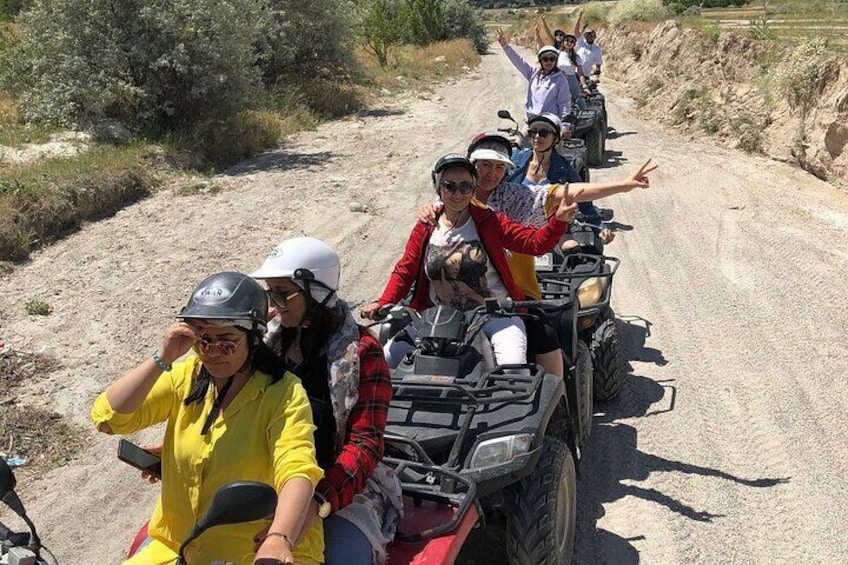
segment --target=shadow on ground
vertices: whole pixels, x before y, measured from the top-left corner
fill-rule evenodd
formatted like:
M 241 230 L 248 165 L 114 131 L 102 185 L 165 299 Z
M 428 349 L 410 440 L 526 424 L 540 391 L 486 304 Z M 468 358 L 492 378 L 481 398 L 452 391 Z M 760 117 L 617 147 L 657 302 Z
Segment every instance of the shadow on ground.
M 674 411 L 677 396 L 674 379 L 656 380 L 633 373 L 631 361 L 650 362 L 662 367 L 673 366 L 660 350 L 647 345 L 651 327 L 651 322 L 639 316 L 623 316 L 618 324 L 620 341 L 628 370 L 627 385 L 618 399 L 604 406 L 597 406 L 591 439 L 580 464 L 581 477 L 578 489 L 578 504 L 576 538 L 573 560 L 574 565 L 606 564 L 611 565 L 636 565 L 640 563 L 640 554 L 634 542 L 649 539 L 651 532 L 647 530 L 630 537 L 625 537 L 599 527 L 598 522 L 605 514 L 604 505 L 629 497 L 650 501 L 691 521 L 709 523 L 724 517 L 705 508 L 696 508 L 654 488 L 646 488 L 634 483 L 643 482 L 654 472 L 683 473 L 687 475 L 716 477 L 754 488 L 770 487 L 789 481 L 784 478 L 767 478 L 749 479 L 735 476 L 718 469 L 696 465 L 643 452 L 638 447 L 638 430 L 626 420 L 664 415 Z M 456 562 L 471 565 L 508 565 L 503 530 L 492 527 L 479 529 L 473 533 Z M 638 517 L 634 517 L 634 523 L 638 524 Z

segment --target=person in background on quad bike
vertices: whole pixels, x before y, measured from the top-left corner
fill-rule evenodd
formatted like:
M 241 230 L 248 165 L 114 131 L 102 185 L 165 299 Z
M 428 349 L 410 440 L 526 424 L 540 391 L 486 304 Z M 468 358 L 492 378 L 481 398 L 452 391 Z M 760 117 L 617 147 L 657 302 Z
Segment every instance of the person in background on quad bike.
M 415 285 L 410 307 L 420 312 L 434 305 L 446 305 L 459 310 L 468 311 L 480 306 L 486 298 L 511 298 L 522 301 L 524 295 L 512 277 L 504 249 L 531 254 L 542 253 L 556 245 L 576 211 L 576 205 L 564 197 L 550 219 L 539 229 L 530 228 L 512 220 L 504 215 L 472 203 L 478 172 L 473 163 L 462 154 L 448 154 L 438 160 L 431 174 L 433 185 L 444 204 L 437 209 L 435 225 L 417 222 L 411 234 L 402 257 L 396 265 L 381 297 L 363 308 L 362 315 L 372 319 L 384 305 L 398 303 Z M 497 317 L 483 325 L 482 330 L 491 342 L 497 364 L 524 364 L 527 360 L 527 338 L 524 323 L 520 317 Z M 390 366 L 396 366 L 409 347 L 406 343 L 390 341 L 386 347 Z
M 198 515 L 205 511 L 219 488 L 232 481 L 251 480 L 271 484 L 279 494 L 278 503 L 266 537 L 256 548 L 257 522 L 218 526 L 213 534 L 187 548 L 189 563 L 231 562 L 243 564 L 262 559 L 301 564 L 323 563 L 323 541 L 320 523 L 303 532 L 302 527 L 315 486 L 323 473 L 316 460 L 309 400 L 299 380 L 285 369 L 285 363 L 263 343 L 269 301 L 262 286 L 245 274 L 227 272 L 209 276 L 196 287 L 186 306 L 166 330 L 160 347 L 152 356 L 111 384 L 95 401 L 90 414 L 99 431 L 110 434 L 130 434 L 158 423 L 167 422 L 162 452 L 162 491 L 147 528 L 153 540 L 125 563 L 142 565 L 174 563 L 181 542 L 189 536 Z
M 318 482 L 306 519 L 307 526 L 323 519 L 326 565 L 367 565 L 386 562 L 386 546 L 392 540 L 402 506 L 401 485 L 395 473 L 381 462 L 384 452 L 383 438 L 392 391 L 389 372 L 380 343 L 366 330 L 356 323 L 346 302 L 339 298 L 340 260 L 338 254 L 322 240 L 306 237 L 298 237 L 281 242 L 252 276 L 265 282 L 274 309 L 266 341 L 275 353 L 283 357 L 302 382 L 311 401 L 316 430 L 317 459 L 326 476 Z
M 539 48 L 537 52 L 538 66 L 531 65 L 507 42 L 505 34 L 502 29 L 497 29 L 497 39 L 510 61 L 528 82 L 528 87 L 524 109 L 528 119 L 534 115 L 545 113 L 553 113 L 563 118 L 572 112 L 572 100 L 569 86 L 566 77 L 557 67 L 559 52 L 555 47 L 549 45 Z
M 586 78 L 583 73 L 581 62 L 575 48 L 576 38 L 573 34 L 567 33 L 560 29 L 555 30 L 552 35 L 546 19 L 546 14 L 541 14 L 542 25 L 547 38 L 542 38 L 539 26 L 536 26 L 536 35 L 537 49 L 547 43 L 553 43 L 554 47 L 559 50 L 557 66 L 565 75 L 569 84 L 572 101 L 582 108 L 586 106 L 582 96 L 586 88 Z
M 581 9 L 575 24 L 574 33 L 577 39 L 576 47 L 577 53 L 581 60 L 583 73 L 587 78 L 593 74 L 600 75 L 603 62 L 602 49 L 595 42 L 597 38 L 596 30 L 589 28 L 581 31 L 581 22 L 583 15 L 583 10 Z

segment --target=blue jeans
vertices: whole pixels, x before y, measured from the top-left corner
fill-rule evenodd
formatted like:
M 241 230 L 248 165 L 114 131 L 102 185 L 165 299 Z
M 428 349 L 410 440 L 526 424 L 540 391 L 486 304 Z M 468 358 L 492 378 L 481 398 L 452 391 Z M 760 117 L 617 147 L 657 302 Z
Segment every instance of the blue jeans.
M 333 515 L 323 521 L 325 548 L 325 565 L 373 565 L 373 549 L 369 540 L 356 525 L 343 518 Z

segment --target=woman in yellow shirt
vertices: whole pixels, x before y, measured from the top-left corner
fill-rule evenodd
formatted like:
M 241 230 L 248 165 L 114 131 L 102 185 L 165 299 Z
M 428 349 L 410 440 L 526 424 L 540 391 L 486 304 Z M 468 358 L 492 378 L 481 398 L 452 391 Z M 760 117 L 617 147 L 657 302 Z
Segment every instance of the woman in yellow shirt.
M 100 432 L 126 435 L 161 422 L 167 422 L 162 453 L 162 492 L 147 528 L 153 541 L 125 563 L 135 565 L 161 565 L 174 563 L 179 547 L 221 486 L 235 480 L 253 480 L 273 485 L 280 498 L 273 519 L 218 527 L 190 543 L 185 554 L 190 565 L 222 561 L 245 565 L 264 558 L 297 565 L 321 563 L 324 549 L 320 520 L 305 532 L 300 532 L 321 470 L 316 461 L 310 405 L 301 383 L 263 343 L 268 307 L 266 292 L 256 281 L 241 273 L 219 273 L 201 281 L 175 323 L 168 327 L 158 352 L 109 386 L 94 402 L 91 415 Z M 267 528 L 267 535 L 256 550 L 254 539 Z M 194 349 L 183 361 L 176 361 Z

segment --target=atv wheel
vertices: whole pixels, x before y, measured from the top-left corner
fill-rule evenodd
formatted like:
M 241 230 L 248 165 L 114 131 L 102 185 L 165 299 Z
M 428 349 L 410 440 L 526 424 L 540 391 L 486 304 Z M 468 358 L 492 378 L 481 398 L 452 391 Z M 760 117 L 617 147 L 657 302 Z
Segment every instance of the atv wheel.
M 589 437 L 591 433 L 593 418 L 593 375 L 592 358 L 589 346 L 581 340 L 577 344 L 577 354 L 576 367 L 578 391 L 578 403 L 580 427 L 579 445 L 583 448 L 587 445 Z
M 539 460 L 532 473 L 511 487 L 511 502 L 507 519 L 507 553 L 510 565 L 567 565 L 571 563 L 575 539 L 576 517 L 576 471 L 571 452 L 564 442 L 546 436 L 543 441 L 543 449 Z
M 602 130 L 603 125 L 601 121 L 597 120 L 590 131 L 586 135 L 585 141 L 587 148 L 587 161 L 589 166 L 596 166 L 602 163 L 605 142 Z
M 591 182 L 590 179 L 590 173 L 589 168 L 584 166 L 582 170 L 581 170 L 579 174 L 583 182 L 587 182 L 585 183 Z
M 619 395 L 623 387 L 626 375 L 623 368 L 619 348 L 619 343 L 614 316 L 610 310 L 610 316 L 603 318 L 592 334 L 591 347 L 590 346 L 594 370 L 593 381 L 594 398 L 600 402 L 606 402 L 612 400 Z

